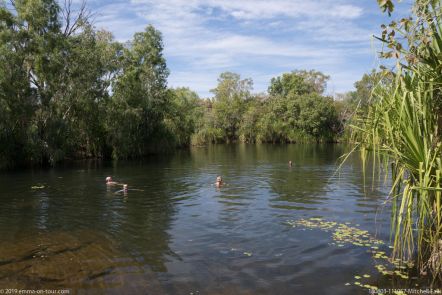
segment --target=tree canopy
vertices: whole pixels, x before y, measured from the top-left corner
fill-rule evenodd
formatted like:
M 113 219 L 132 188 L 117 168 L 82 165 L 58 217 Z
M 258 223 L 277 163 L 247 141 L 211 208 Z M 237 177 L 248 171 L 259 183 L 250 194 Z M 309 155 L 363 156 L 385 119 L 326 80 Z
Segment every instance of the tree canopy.
M 56 0 L 20 0 L 0 3 L 0 168 L 26 164 L 53 165 L 60 160 L 92 158 L 134 158 L 196 144 L 228 142 L 270 142 L 335 141 L 340 124 L 333 98 L 324 95 L 329 76 L 314 70 L 296 70 L 271 79 L 268 94 L 253 94 L 253 80 L 232 72 L 221 73 L 216 87 L 212 90 L 213 98 L 202 99 L 189 88 L 168 88 L 167 81 L 169 73 L 163 53 L 162 34 L 152 26 L 148 26 L 141 32 L 135 33 L 132 39 L 125 43 L 116 42 L 110 32 L 95 29 L 89 18 L 90 14 L 84 5 L 75 14 L 70 0 L 61 5 Z
M 269 89 L 269 95 L 252 94 L 251 91 L 253 83 L 251 79 L 241 79 L 240 75 L 228 72 L 221 74 L 218 80 L 218 86 L 212 91 L 215 95 L 211 108 L 206 110 L 206 123 L 201 125 L 198 138 L 199 142 L 230 142 L 234 141 L 257 142 L 275 142 L 334 141 L 340 127 L 337 112 L 331 97 L 323 96 L 329 76 L 317 71 L 296 70 L 290 73 L 285 73 L 280 76 L 271 79 Z

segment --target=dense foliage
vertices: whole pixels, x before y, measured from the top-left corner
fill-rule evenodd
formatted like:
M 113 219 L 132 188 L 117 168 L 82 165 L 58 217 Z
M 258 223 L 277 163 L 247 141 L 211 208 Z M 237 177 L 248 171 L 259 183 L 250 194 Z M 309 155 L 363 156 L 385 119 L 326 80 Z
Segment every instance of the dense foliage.
M 56 0 L 19 0 L 0 3 L 0 168 L 29 164 L 50 165 L 66 159 L 101 158 L 135 158 L 184 146 L 223 142 L 266 142 L 335 141 L 342 132 L 342 105 L 351 106 L 348 102 L 340 103 L 323 94 L 329 77 L 317 71 L 293 71 L 271 79 L 268 94 L 253 94 L 253 81 L 230 72 L 220 74 L 216 88 L 212 90 L 213 99 L 200 99 L 197 94 L 186 88 L 171 89 L 167 87 L 168 70 L 164 56 L 161 33 L 151 26 L 147 26 L 143 32 L 137 32 L 128 43 L 116 42 L 109 32 L 96 30 L 88 19 L 90 15 L 84 5 L 75 13 L 71 6 L 72 1 L 65 1 L 61 7 Z
M 74 14 L 68 1 L 66 7 L 61 7 L 54 0 L 23 0 L 0 4 L 0 166 L 11 166 L 27 163 L 53 164 L 61 159 L 95 157 L 137 157 L 159 148 L 158 145 L 173 145 L 174 140 L 163 136 L 167 127 L 163 120 L 170 111 L 170 96 L 167 87 L 168 71 L 162 53 L 161 34 L 149 25 L 144 32 L 135 34 L 132 41 L 124 45 L 114 41 L 110 33 L 95 30 L 89 22 L 87 10 L 83 6 L 78 14 Z
M 328 76 L 316 71 L 294 71 L 272 79 L 269 88 L 269 95 L 251 93 L 253 84 L 251 79 L 243 79 L 237 74 L 227 72 L 220 75 L 217 87 L 213 89 L 214 99 L 207 103 L 211 106 L 205 109 L 203 123 L 195 136 L 195 143 L 244 141 L 249 142 L 296 142 L 309 141 L 313 142 L 326 141 L 335 141 L 342 128 L 333 98 L 322 95 L 325 89 Z

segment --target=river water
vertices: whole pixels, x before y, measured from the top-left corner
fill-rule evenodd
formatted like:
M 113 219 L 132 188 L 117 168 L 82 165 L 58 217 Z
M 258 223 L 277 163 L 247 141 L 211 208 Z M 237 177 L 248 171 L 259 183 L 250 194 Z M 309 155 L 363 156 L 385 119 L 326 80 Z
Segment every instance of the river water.
M 38 169 L 0 174 L 0 288 L 29 289 L 70 289 L 80 294 L 357 294 L 369 294 L 369 289 L 354 285 L 355 275 L 368 275 L 363 283 L 385 288 L 414 286 L 412 280 L 403 281 L 380 274 L 374 266 L 376 262 L 368 248 L 348 243 L 336 245 L 331 231 L 290 226 L 287 222 L 312 218 L 346 224 L 368 231 L 369 235 L 389 243 L 389 210 L 385 202 L 389 187 L 382 177 L 368 173 L 364 177 L 359 156 L 352 156 L 337 174 L 337 159 L 349 149 L 342 145 L 218 145 L 177 152 L 173 155 L 149 158 L 138 162 L 83 162 L 47 170 Z M 128 194 L 118 192 L 122 187 L 105 185 L 105 176 L 111 176 L 117 181 L 128 184 Z M 224 187 L 216 188 L 213 184 L 218 174 L 226 181 Z M 288 166 L 288 160 L 293 160 L 293 167 Z

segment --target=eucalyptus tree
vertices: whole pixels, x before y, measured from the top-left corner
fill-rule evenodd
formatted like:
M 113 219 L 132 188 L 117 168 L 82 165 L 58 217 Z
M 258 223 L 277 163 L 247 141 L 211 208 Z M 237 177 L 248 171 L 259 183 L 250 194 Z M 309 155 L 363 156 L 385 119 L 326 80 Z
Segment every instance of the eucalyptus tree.
M 179 147 L 184 147 L 190 145 L 191 141 L 191 137 L 196 131 L 204 112 L 204 107 L 201 100 L 196 92 L 193 91 L 188 88 L 180 87 L 182 88 L 173 88 L 169 90 L 170 100 L 170 105 L 168 113 L 166 113 L 164 121 L 168 132 L 173 136 L 175 145 Z
M 28 61 L 27 50 L 24 42 L 27 38 L 25 34 L 20 34 L 19 29 L 20 24 L 18 18 L 6 7 L 6 3 L 0 2 L 0 166 L 11 166 L 17 163 L 16 159 L 24 159 L 26 155 L 27 137 L 27 131 L 31 124 L 30 119 L 36 105 L 37 101 L 35 88 L 31 88 L 29 84 Z
M 265 100 L 269 97 L 262 95 L 257 94 L 253 96 L 246 101 L 245 108 L 244 112 L 241 119 L 239 132 L 241 141 L 246 142 L 253 143 L 258 141 L 259 130 L 258 129 L 258 123 L 261 117 L 265 115 Z
M 299 114 L 295 124 L 296 127 L 306 134 L 312 137 L 316 141 L 333 141 L 340 128 L 340 124 L 337 111 L 333 102 L 333 98 L 319 95 L 318 93 L 310 93 L 312 94 L 301 96 L 297 100 L 297 107 L 299 110 Z
M 169 145 L 171 139 L 162 137 L 165 128 L 163 120 L 170 101 L 167 89 L 167 78 L 169 74 L 162 52 L 163 48 L 161 33 L 152 26 L 147 26 L 143 32 L 135 33 L 132 41 L 123 49 L 122 54 L 121 68 L 113 84 L 113 95 L 108 112 L 107 129 L 109 140 L 114 158 L 122 158 L 139 157 L 164 147 L 163 145 Z
M 268 87 L 268 91 L 271 96 L 303 95 L 311 93 L 316 92 L 314 93 L 322 94 L 325 90 L 327 82 L 330 77 L 326 75 L 321 72 L 314 70 L 307 71 L 305 70 L 295 70 L 289 73 L 285 73 L 280 76 L 272 78 L 270 82 L 270 86 Z
M 56 1 L 48 0 L 18 0 L 0 4 L 0 72 L 0 90 L 1 120 L 0 135 L 3 147 L 0 152 L 3 163 L 11 165 L 27 162 L 46 164 L 53 164 L 57 161 L 68 158 L 99 156 L 103 154 L 105 143 L 103 120 L 105 111 L 104 106 L 109 94 L 109 80 L 115 70 L 115 61 L 118 49 L 109 33 L 95 31 L 88 19 L 89 14 L 83 4 L 77 14 L 72 12 L 71 1 L 66 1 L 65 6 L 60 7 Z
M 239 137 L 239 130 L 242 117 L 245 110 L 245 102 L 251 98 L 251 91 L 253 88 L 253 82 L 251 78 L 241 79 L 240 74 L 229 72 L 225 72 L 220 74 L 217 87 L 210 91 L 214 94 L 213 113 L 214 113 L 215 127 L 222 131 L 225 141 L 231 142 L 237 140 Z
M 269 88 L 268 89 L 270 97 L 265 103 L 265 110 L 258 123 L 258 135 L 259 141 L 270 142 L 288 142 L 311 141 L 333 141 L 337 132 L 339 123 L 337 114 L 333 99 L 323 96 L 329 76 L 314 70 L 296 70 L 289 73 L 285 73 L 280 76 L 271 79 Z
M 27 1 L 11 1 L 8 8 L 5 2 L 0 8 L 2 67 L 6 71 L 0 76 L 2 89 L 4 110 L 9 111 L 12 121 L 6 133 L 10 140 L 5 141 L 11 146 L 15 146 L 18 153 L 38 161 L 50 158 L 50 148 L 58 139 L 48 135 L 48 126 L 53 123 L 50 119 L 52 97 L 57 91 L 57 83 L 55 82 L 62 72 L 63 48 L 63 41 L 57 38 L 61 31 L 61 23 L 58 18 L 60 8 L 56 2 L 48 0 L 43 1 L 29 0 Z M 14 105 L 24 110 L 14 108 Z
M 263 106 L 262 114 L 258 120 L 256 125 L 257 127 L 257 142 L 270 142 L 274 143 L 281 142 L 288 142 L 288 134 L 290 130 L 290 126 L 286 116 L 288 112 L 287 108 L 287 104 L 285 98 L 281 96 L 275 96 L 266 100 Z

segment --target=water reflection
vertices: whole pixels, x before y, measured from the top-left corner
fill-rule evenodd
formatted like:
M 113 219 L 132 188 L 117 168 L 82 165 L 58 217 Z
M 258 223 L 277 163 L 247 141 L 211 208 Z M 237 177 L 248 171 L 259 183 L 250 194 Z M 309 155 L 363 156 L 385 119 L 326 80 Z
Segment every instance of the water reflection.
M 372 275 L 373 281 L 378 278 L 374 272 L 370 254 L 350 246 L 340 248 L 330 247 L 331 239 L 329 233 L 318 231 L 304 231 L 287 227 L 286 220 L 319 216 L 340 222 L 351 222 L 383 239 L 388 239 L 388 214 L 379 210 L 388 191 L 380 178 L 367 175 L 365 184 L 359 158 L 353 158 L 344 166 L 340 175 L 335 174 L 336 162 L 347 147 L 339 145 L 216 145 L 205 148 L 199 148 L 137 162 L 106 163 L 90 162 L 45 171 L 39 170 L 0 175 L 0 186 L 10 188 L 0 193 L 0 235 L 4 238 L 0 245 L 0 285 L 35 287 L 63 286 L 82 290 L 87 293 L 101 289 L 118 294 L 127 287 L 134 293 L 169 294 L 287 294 L 356 294 L 359 290 L 344 285 L 357 272 L 363 271 Z M 130 184 L 127 196 L 113 193 L 120 188 L 108 188 L 103 179 L 111 174 L 115 180 Z M 218 189 L 213 185 L 217 175 L 221 175 L 227 184 Z M 44 184 L 44 189 L 31 189 L 36 184 Z M 288 166 L 288 160 L 293 160 L 293 167 Z

